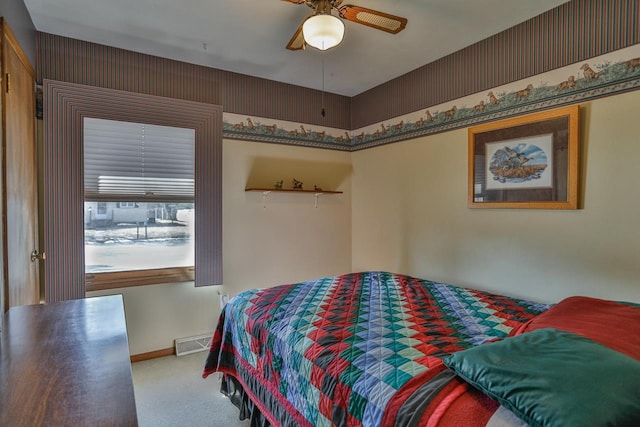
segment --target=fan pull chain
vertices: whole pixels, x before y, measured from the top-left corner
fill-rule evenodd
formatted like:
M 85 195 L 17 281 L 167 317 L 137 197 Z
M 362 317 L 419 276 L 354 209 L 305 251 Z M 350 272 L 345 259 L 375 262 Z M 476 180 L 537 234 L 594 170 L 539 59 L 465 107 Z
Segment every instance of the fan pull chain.
M 321 108 L 321 116 L 325 118 L 326 114 L 324 106 L 324 78 L 325 80 L 324 73 L 324 55 L 322 55 L 322 89 Z

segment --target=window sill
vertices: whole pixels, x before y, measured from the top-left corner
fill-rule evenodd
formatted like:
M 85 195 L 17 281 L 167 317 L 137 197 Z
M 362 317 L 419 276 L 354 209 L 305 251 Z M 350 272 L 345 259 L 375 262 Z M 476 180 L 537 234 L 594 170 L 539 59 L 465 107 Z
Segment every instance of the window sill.
M 85 291 L 91 291 L 108 290 L 112 289 L 139 286 L 172 283 L 185 282 L 194 280 L 194 267 L 177 267 L 171 268 L 140 270 L 100 273 L 89 273 L 85 274 Z

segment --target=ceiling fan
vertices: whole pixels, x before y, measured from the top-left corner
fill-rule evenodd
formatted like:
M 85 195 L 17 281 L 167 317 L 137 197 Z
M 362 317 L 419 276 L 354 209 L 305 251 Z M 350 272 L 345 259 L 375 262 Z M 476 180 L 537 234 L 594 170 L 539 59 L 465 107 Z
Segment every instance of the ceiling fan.
M 335 8 L 339 17 L 345 20 L 361 24 L 393 34 L 400 32 L 406 27 L 407 19 L 382 12 L 353 5 L 341 5 L 344 0 L 282 0 L 298 4 L 305 4 L 314 9 L 314 13 L 302 22 L 285 48 L 292 50 L 302 50 L 308 44 L 321 50 L 325 50 L 335 46 L 341 42 L 344 31 L 344 23 L 330 12 Z

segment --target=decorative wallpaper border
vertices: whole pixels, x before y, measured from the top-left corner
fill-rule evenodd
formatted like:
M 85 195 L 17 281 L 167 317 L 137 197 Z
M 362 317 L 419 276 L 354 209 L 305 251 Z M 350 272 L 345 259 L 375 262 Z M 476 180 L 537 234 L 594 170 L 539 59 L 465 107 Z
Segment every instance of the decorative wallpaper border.
M 223 113 L 223 137 L 231 139 L 244 140 L 291 145 L 349 151 L 352 147 L 352 132 L 340 129 L 257 117 L 248 117 L 231 113 Z
M 507 117 L 590 100 L 597 98 L 640 89 L 640 44 L 535 76 L 465 97 L 351 131 L 256 117 L 250 117 L 229 113 L 223 113 L 223 138 L 246 140 L 347 151 L 354 151 L 439 133 Z

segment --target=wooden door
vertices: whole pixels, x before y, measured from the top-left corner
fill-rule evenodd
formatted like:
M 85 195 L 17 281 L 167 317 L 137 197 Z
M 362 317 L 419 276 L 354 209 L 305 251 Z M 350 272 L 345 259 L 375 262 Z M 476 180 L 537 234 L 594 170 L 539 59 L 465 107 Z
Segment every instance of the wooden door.
M 4 20 L 2 20 L 2 90 L 4 127 L 3 132 L 3 208 L 4 312 L 14 306 L 40 303 L 40 296 L 38 278 L 38 262 L 32 262 L 30 255 L 33 250 L 38 250 L 37 167 L 35 132 L 35 92 L 34 88 L 35 74 L 32 67 Z

